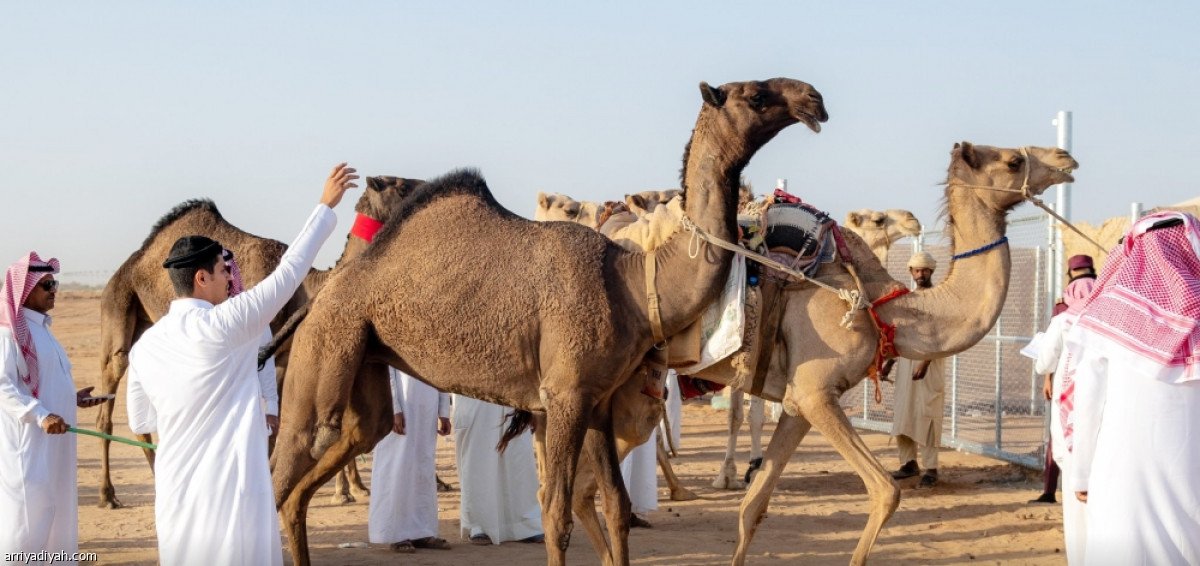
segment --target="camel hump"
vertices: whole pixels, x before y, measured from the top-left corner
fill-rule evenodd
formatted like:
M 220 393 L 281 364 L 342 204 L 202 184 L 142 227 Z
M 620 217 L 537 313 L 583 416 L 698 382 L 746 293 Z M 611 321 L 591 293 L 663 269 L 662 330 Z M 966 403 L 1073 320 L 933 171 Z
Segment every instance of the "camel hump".
M 402 201 L 391 219 L 376 236 L 377 240 L 389 239 L 392 232 L 415 214 L 441 198 L 452 196 L 468 196 L 476 198 L 502 215 L 520 218 L 506 209 L 496 201 L 480 172 L 473 168 L 461 168 L 419 185 L 408 198 Z
M 157 235 L 163 230 L 192 211 L 201 211 L 212 215 L 218 219 L 223 220 L 223 218 L 212 200 L 201 198 L 199 199 L 190 199 L 176 206 L 169 211 L 154 224 L 149 235 L 142 244 L 142 249 L 149 247 Z

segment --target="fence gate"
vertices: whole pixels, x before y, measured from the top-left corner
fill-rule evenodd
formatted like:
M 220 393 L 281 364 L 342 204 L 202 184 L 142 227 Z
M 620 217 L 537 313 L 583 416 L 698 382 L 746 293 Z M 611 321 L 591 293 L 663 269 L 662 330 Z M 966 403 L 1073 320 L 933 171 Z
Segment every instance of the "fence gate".
M 1047 214 L 1009 220 L 1007 232 L 1012 259 L 1012 269 L 1007 297 L 999 318 L 990 332 L 977 345 L 948 359 L 942 441 L 943 446 L 983 455 L 1040 470 L 1044 461 L 1044 442 L 1048 422 L 1047 403 L 1042 396 L 1042 377 L 1033 373 L 1033 361 L 1018 353 L 1038 331 L 1044 330 L 1053 301 L 1047 288 L 1052 252 L 1052 227 Z M 891 431 L 894 385 L 882 383 L 883 403 L 874 403 L 874 384 L 865 378 L 858 386 L 842 395 L 841 405 L 856 427 L 884 432 Z M 947 274 L 951 252 L 948 239 L 939 232 L 924 232 L 920 246 L 939 262 L 932 281 L 937 285 Z M 912 239 L 898 241 L 890 250 L 887 269 L 898 281 L 911 282 L 906 265 L 917 243 Z

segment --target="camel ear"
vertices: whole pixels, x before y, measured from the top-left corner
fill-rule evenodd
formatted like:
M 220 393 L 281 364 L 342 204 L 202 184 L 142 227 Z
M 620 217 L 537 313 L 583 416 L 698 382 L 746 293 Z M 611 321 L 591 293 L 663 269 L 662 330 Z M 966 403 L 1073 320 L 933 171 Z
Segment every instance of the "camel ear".
M 538 201 L 539 207 L 547 209 L 549 208 L 548 195 L 541 191 L 538 191 Z
M 702 81 L 700 84 L 700 89 L 704 102 L 716 108 L 722 108 L 726 100 L 727 96 L 726 93 L 718 88 L 711 87 L 708 83 Z
M 377 177 L 372 176 L 367 178 L 367 188 L 374 191 L 378 191 L 382 190 L 383 182 Z
M 971 168 L 976 169 L 980 166 L 979 158 L 972 144 L 969 142 L 964 141 L 961 145 L 956 143 L 955 146 L 959 153 L 960 158 Z
M 846 214 L 845 224 L 848 226 L 857 227 L 861 225 L 861 219 L 858 214 L 852 212 Z

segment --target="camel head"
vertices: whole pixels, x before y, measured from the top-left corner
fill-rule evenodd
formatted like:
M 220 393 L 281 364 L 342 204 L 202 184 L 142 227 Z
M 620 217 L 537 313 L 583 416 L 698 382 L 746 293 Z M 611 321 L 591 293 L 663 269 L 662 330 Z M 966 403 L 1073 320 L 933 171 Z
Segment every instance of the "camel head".
M 920 235 L 921 224 L 909 210 L 890 209 L 882 212 L 865 209 L 861 210 L 847 213 L 844 226 L 858 234 L 873 247 L 876 240 L 882 240 L 890 243 L 901 238 Z
M 882 212 L 865 209 L 848 213 L 843 226 L 860 236 L 869 247 L 882 264 L 886 266 L 888 251 L 892 244 L 900 238 L 919 235 L 921 228 L 921 224 L 911 212 L 905 210 L 891 209 Z
M 401 201 L 411 194 L 416 187 L 424 182 L 423 180 L 402 178 L 390 176 L 375 176 L 367 178 L 367 187 L 356 204 L 354 211 L 374 219 L 384 221 L 388 219 Z
M 1007 211 L 1019 204 L 1024 198 L 1021 192 L 1023 186 L 1027 185 L 1029 193 L 1035 196 L 1040 195 L 1048 188 L 1056 184 L 1074 182 L 1071 172 L 1079 166 L 1077 162 L 1067 151 L 1052 147 L 999 148 L 963 142 L 954 146 L 947 182 L 947 197 L 954 190 L 971 191 L 976 199 L 994 210 Z
M 551 221 L 564 221 L 576 223 L 595 229 L 600 211 L 600 207 L 595 203 L 577 201 L 570 197 L 559 193 L 548 194 L 538 191 L 538 206 L 533 219 L 540 222 Z
M 664 205 L 672 199 L 683 194 L 683 191 L 678 189 L 671 189 L 659 191 L 646 191 L 625 196 L 625 202 L 633 213 L 639 217 L 643 216 L 656 209 L 659 205 Z
M 746 133 L 745 137 L 755 151 L 787 126 L 801 122 L 815 132 L 820 132 L 822 123 L 829 119 L 821 94 L 808 83 L 788 78 L 776 78 L 765 81 L 756 81 L 729 83 L 715 88 L 703 82 L 699 85 L 704 103 L 701 119 L 708 112 L 718 128 L 728 127 L 734 131 Z

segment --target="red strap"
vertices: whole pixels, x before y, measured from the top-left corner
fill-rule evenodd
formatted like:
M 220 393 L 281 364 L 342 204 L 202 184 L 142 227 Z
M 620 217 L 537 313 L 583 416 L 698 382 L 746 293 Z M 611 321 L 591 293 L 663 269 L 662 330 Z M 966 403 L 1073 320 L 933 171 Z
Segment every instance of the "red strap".
M 839 225 L 833 224 L 832 229 L 833 235 L 836 245 L 837 251 L 843 262 L 852 262 L 852 257 L 846 244 Z
M 879 381 L 883 366 L 886 361 L 897 356 L 897 351 L 894 343 L 896 326 L 882 321 L 875 309 L 886 303 L 910 292 L 908 288 L 898 287 L 887 294 L 873 301 L 868 309 L 872 321 L 880 335 L 879 342 L 874 358 L 874 362 L 869 369 L 869 376 L 875 384 L 875 397 L 876 403 L 882 403 L 882 396 Z
M 350 233 L 368 242 L 372 241 L 375 235 L 383 225 L 385 223 L 358 212 L 355 222 L 351 229 Z

